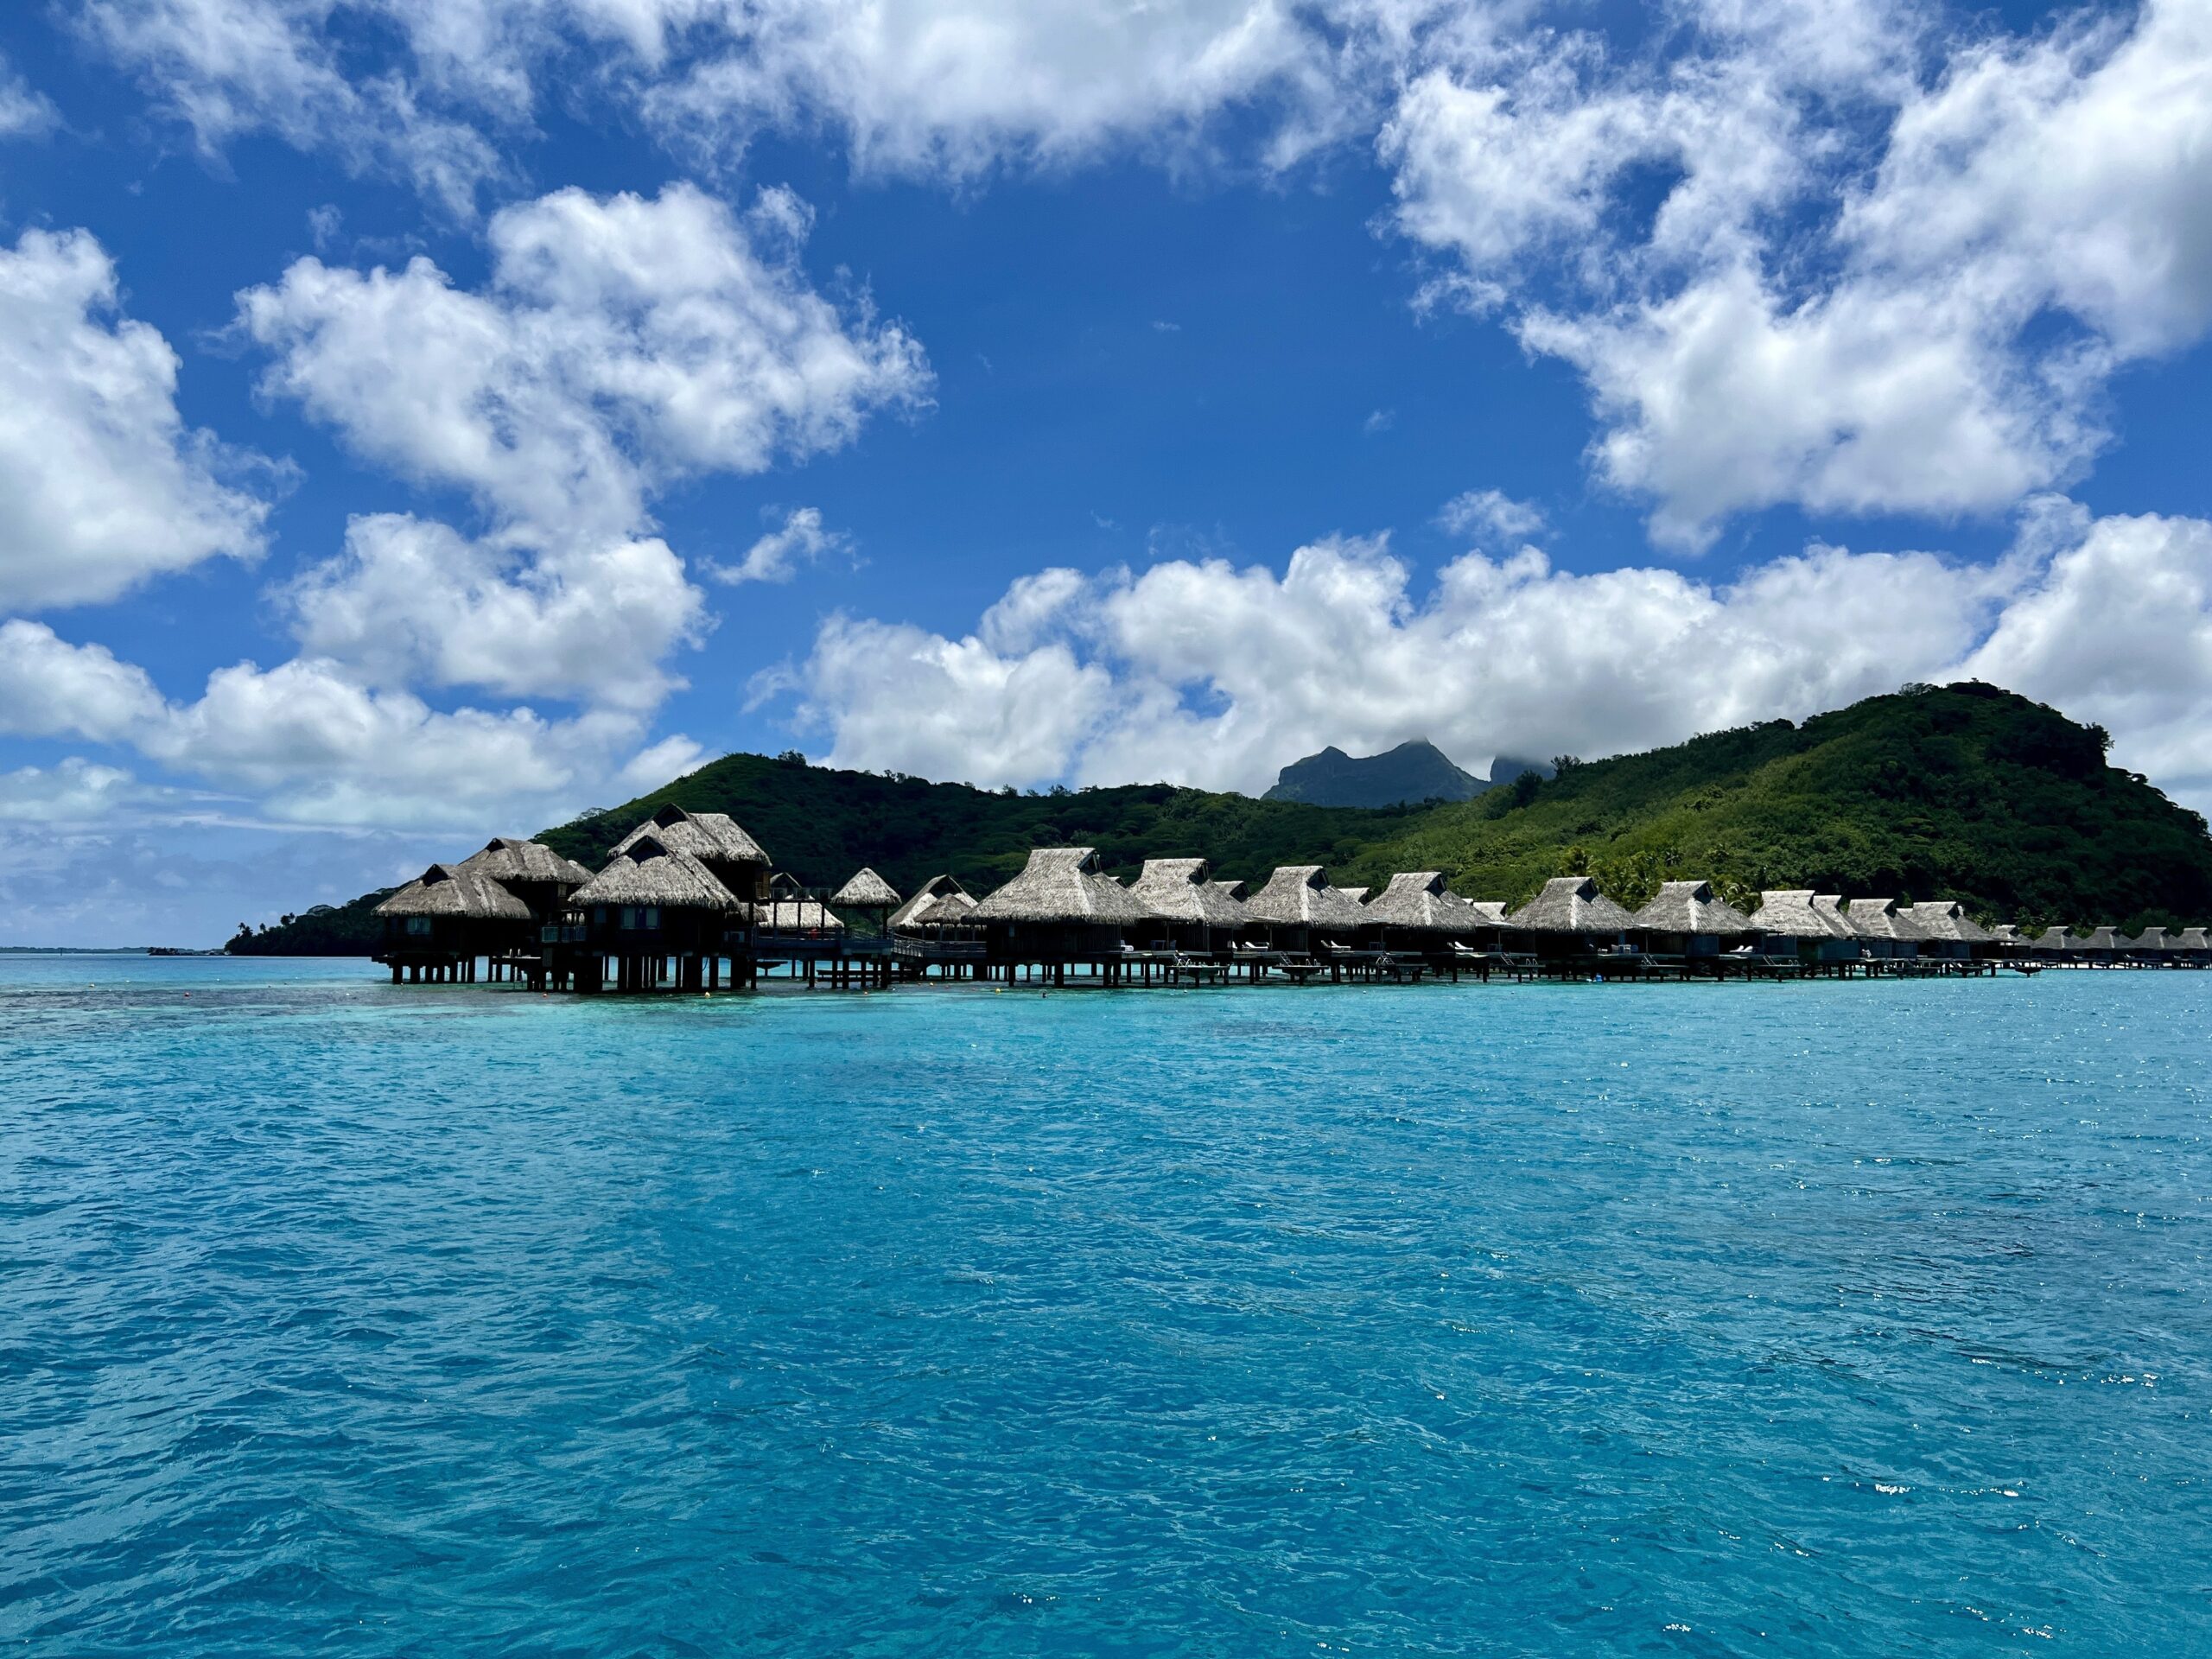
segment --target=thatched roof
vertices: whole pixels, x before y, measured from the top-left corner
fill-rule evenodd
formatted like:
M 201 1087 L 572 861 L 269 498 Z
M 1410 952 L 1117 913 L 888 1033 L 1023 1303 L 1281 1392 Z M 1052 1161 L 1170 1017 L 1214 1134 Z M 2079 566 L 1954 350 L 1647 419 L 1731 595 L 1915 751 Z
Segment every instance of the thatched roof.
M 577 887 L 590 880 L 591 872 L 583 866 L 564 857 L 543 843 L 515 838 L 495 837 L 481 850 L 463 862 L 459 868 L 480 872 L 503 882 L 543 883 Z
M 1244 902 L 1249 920 L 1273 925 L 1357 928 L 1368 919 L 1361 907 L 1326 884 L 1321 865 L 1277 868 L 1261 889 Z
M 1923 936 L 1909 914 L 1898 908 L 1897 901 L 1891 898 L 1850 899 L 1844 914 L 1855 937 L 1916 942 Z
M 395 917 L 441 917 L 528 922 L 533 918 L 528 906 L 486 873 L 463 866 L 433 865 L 420 877 L 403 887 L 376 906 L 375 914 Z
M 1502 901 L 1471 900 L 1465 901 L 1476 918 L 1476 925 L 1487 929 L 1507 929 L 1516 925 L 1510 917 L 1507 905 Z
M 760 926 L 769 931 L 789 932 L 843 931 L 846 925 L 823 903 L 815 899 L 784 899 L 756 903 L 753 907 Z
M 1770 890 L 1762 893 L 1760 903 L 1748 918 L 1753 927 L 1770 935 L 1804 938 L 1850 938 L 1850 927 L 1831 899 L 1822 904 L 1822 897 L 1808 890 Z
M 574 906 L 653 906 L 666 909 L 687 909 L 732 912 L 744 912 L 749 907 L 725 887 L 697 856 L 646 835 L 631 836 L 599 874 L 570 896 Z
M 948 874 L 931 877 L 888 918 L 888 925 L 893 929 L 947 923 L 962 919 L 976 903 L 957 880 Z
M 1961 904 L 1956 901 L 1923 901 L 1901 912 L 1925 939 L 1973 944 L 1990 942 L 1993 936 L 1967 915 Z
M 863 909 L 884 908 L 900 906 L 900 897 L 890 885 L 870 868 L 862 868 L 829 901 L 833 905 Z
M 2069 948 L 2082 950 L 2105 952 L 2117 951 L 2123 948 L 2117 929 L 2110 925 L 2101 925 L 2092 929 L 2087 938 L 2072 941 Z
M 2024 942 L 2019 928 L 2016 925 L 2001 923 L 1993 925 L 1989 931 L 1991 937 L 1998 943 L 2008 945 L 2018 944 Z
M 1206 883 L 1210 888 L 1239 903 L 1243 903 L 1246 883 L 1241 880 L 1213 880 Z
M 2148 951 L 2163 951 L 2175 947 L 2168 937 L 2166 929 L 2160 925 L 2147 925 L 2134 938 L 2123 940 L 2127 948 L 2133 950 Z
M 643 837 L 651 836 L 670 852 L 682 853 L 710 862 L 770 864 L 771 861 L 763 849 L 727 814 L 711 812 L 694 813 L 673 805 L 664 805 L 617 844 L 616 853 L 625 852 Z
M 2037 948 L 2047 950 L 2063 950 L 2071 948 L 2075 942 L 2069 928 L 2063 925 L 2051 925 L 2033 936 L 2029 942 Z
M 1635 926 L 1657 932 L 1691 935 L 1736 935 L 1757 931 L 1751 919 L 1714 894 L 1708 881 L 1703 880 L 1664 881 L 1655 897 L 1632 917 Z
M 1363 906 L 1371 888 L 1365 886 L 1354 887 L 1333 887 L 1333 891 L 1353 905 Z
M 979 903 L 969 917 L 973 922 L 1011 922 L 1039 925 L 1072 924 L 1129 925 L 1147 919 L 1146 911 L 1128 890 L 1100 871 L 1096 852 L 1090 848 L 1033 849 L 1023 871 Z
M 2208 938 L 2207 930 L 2200 925 L 2184 929 L 2169 938 L 2169 946 L 2173 949 L 2192 951 L 2204 951 L 2212 949 L 2212 938 Z
M 1514 925 L 1532 931 L 1557 933 L 1596 934 L 1618 933 L 1636 925 L 1632 916 L 1616 902 L 1602 894 L 1592 877 L 1561 876 L 1551 879 L 1530 901 L 1510 918 Z
M 1448 892 L 1440 871 L 1395 873 L 1381 893 L 1363 906 L 1366 919 L 1383 926 L 1446 933 L 1471 933 L 1489 925 L 1471 905 Z
M 1150 917 L 1165 921 L 1232 929 L 1242 926 L 1247 919 L 1245 906 L 1221 889 L 1233 884 L 1211 882 L 1207 861 L 1198 857 L 1146 860 L 1138 878 L 1128 891 Z

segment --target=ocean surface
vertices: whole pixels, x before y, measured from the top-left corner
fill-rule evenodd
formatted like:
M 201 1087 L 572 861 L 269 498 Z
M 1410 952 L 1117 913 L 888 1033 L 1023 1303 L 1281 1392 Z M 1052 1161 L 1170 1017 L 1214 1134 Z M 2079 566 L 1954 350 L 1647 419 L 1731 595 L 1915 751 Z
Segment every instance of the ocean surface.
M 624 1002 L 383 985 L 367 965 L 99 957 L 0 957 L 0 1653 L 37 1655 L 1919 1655 L 2212 1654 L 2212 1154 L 2207 1148 L 2212 973 L 2072 973 L 1968 982 L 1020 992 L 969 988 Z

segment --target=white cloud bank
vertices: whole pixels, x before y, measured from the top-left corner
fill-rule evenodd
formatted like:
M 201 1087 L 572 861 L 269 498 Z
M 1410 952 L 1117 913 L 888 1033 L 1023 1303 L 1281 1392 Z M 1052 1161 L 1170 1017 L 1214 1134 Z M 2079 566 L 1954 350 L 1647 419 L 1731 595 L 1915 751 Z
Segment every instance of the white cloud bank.
M 1424 596 L 1382 540 L 1332 540 L 1299 549 L 1283 570 L 1180 560 L 1093 578 L 1057 569 L 1019 581 L 969 636 L 950 639 L 909 626 L 838 616 L 825 623 L 806 661 L 762 690 L 796 690 L 800 728 L 827 734 L 832 762 L 999 785 L 1155 779 L 1259 791 L 1287 761 L 1330 743 L 1367 753 L 1422 734 L 1476 767 L 1497 753 L 1605 755 L 1779 715 L 1802 716 L 1915 681 L 1983 676 L 2113 730 L 2117 758 L 2199 804 L 2212 798 L 2212 526 L 2196 519 L 2086 516 L 2051 501 L 2031 515 L 2012 554 L 1995 565 L 1958 565 L 1927 553 L 1859 553 L 1817 545 L 1716 585 L 1656 567 L 1571 575 L 1531 549 L 1500 559 L 1471 552 L 1446 566 Z
M 0 607 L 32 608 L 110 601 L 152 577 L 223 556 L 251 561 L 263 551 L 265 504 L 223 479 L 245 459 L 226 454 L 209 434 L 187 427 L 176 407 L 179 359 L 157 329 L 121 314 L 116 268 L 89 232 L 30 230 L 0 251 Z
M 1878 3 L 1758 8 L 1708 0 L 1686 7 L 1656 54 L 1621 54 L 1595 33 L 1437 31 L 1414 62 L 1380 145 L 1398 190 L 1397 228 L 1446 261 L 1435 295 L 1504 314 L 1525 346 L 1572 363 L 1585 377 L 1602 428 L 1591 452 L 1600 478 L 1652 503 L 1651 530 L 1663 543 L 1696 550 L 1732 514 L 1787 502 L 1817 512 L 1952 513 L 1994 512 L 2080 474 L 2107 440 L 2099 399 L 2116 368 L 2201 340 L 2212 314 L 2212 10 L 2201 0 L 2155 0 L 2130 13 L 2082 12 L 2033 37 L 1942 35 L 1938 16 Z

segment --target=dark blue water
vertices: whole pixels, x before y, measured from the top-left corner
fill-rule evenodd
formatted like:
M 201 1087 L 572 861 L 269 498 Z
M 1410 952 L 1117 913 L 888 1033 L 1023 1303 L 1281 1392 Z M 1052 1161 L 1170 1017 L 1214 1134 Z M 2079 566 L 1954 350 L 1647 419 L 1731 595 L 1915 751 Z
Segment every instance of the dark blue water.
M 959 989 L 635 1004 L 379 986 L 357 966 L 68 959 L 0 962 L 0 1648 L 30 1654 L 1942 1654 L 2212 1652 L 2212 1173 L 2204 1060 L 2212 974 L 2078 974 L 1966 983 L 1187 991 L 1041 996 Z

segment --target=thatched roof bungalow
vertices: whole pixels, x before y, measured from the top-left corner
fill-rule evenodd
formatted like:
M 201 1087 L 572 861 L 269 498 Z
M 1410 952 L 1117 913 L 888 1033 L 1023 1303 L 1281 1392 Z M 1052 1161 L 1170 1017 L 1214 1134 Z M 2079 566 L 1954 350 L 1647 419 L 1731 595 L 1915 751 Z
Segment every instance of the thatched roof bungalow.
M 1033 849 L 1022 872 L 975 906 L 969 920 L 987 927 L 989 954 L 998 962 L 1048 963 L 1062 969 L 1070 962 L 1102 960 L 1118 953 L 1126 930 L 1141 926 L 1147 919 L 1146 910 L 1128 889 L 1103 873 L 1095 849 L 1086 847 Z
M 1725 942 L 1748 941 L 1758 930 L 1748 918 L 1714 893 L 1708 880 L 1676 880 L 1662 882 L 1658 893 L 1630 918 L 1647 950 L 1665 953 L 1706 957 L 1718 956 Z
M 1850 899 L 1845 911 L 1846 918 L 1866 955 L 1882 957 L 1909 957 L 1916 956 L 1921 935 L 1916 926 L 1892 897 Z
M 2169 936 L 2169 945 L 2173 951 L 2191 962 L 2202 963 L 2212 959 L 2212 938 L 2202 926 L 2195 926 L 2180 930 Z
M 536 920 L 543 923 L 557 916 L 571 893 L 590 880 L 592 872 L 541 842 L 512 837 L 496 837 L 458 868 L 490 876 L 528 906 Z
M 2069 929 L 2062 925 L 2052 925 L 2029 938 L 2026 942 L 2029 950 L 2037 956 L 2048 957 L 2060 956 L 2071 950 L 2076 942 Z
M 1967 916 L 1962 905 L 1956 901 L 1923 901 L 1900 912 L 1918 934 L 1919 956 L 1961 960 L 1991 954 L 1994 937 Z
M 963 923 L 977 901 L 949 874 L 931 877 L 887 918 L 892 932 L 918 932 Z
M 1247 907 L 1224 889 L 1235 884 L 1212 882 L 1209 864 L 1199 857 L 1146 860 L 1137 879 L 1128 890 L 1149 918 L 1179 947 L 1205 950 L 1234 937 L 1247 923 Z
M 2168 931 L 2163 925 L 2145 925 L 2133 938 L 2123 940 L 2126 948 L 2130 954 L 2147 960 L 2162 961 L 2175 947 L 2170 944 Z
M 384 923 L 383 961 L 410 957 L 467 957 L 528 943 L 534 918 L 528 906 L 483 870 L 438 863 L 382 901 L 373 912 Z
M 857 911 L 873 918 L 879 933 L 887 931 L 889 913 L 902 904 L 900 895 L 871 868 L 862 868 L 832 895 L 829 902 L 838 908 Z
M 571 895 L 569 907 L 585 915 L 590 942 L 613 955 L 678 954 L 720 949 L 725 930 L 751 919 L 752 905 L 731 892 L 702 859 L 649 835 L 629 836 L 603 869 Z
M 727 814 L 710 812 L 696 813 L 671 804 L 660 807 L 649 820 L 632 830 L 613 849 L 623 854 L 641 839 L 650 836 L 669 851 L 682 853 L 699 861 L 732 896 L 747 901 L 767 896 L 763 884 L 771 868 L 771 859 L 760 844 Z
M 1859 944 L 1833 896 L 1817 894 L 1811 890 L 1771 890 L 1762 893 L 1760 903 L 1747 919 L 1760 932 L 1764 951 L 1780 956 L 1796 955 L 1805 960 L 1824 963 L 1855 960 L 1859 953 Z
M 2094 960 L 2117 962 L 2124 953 L 2126 948 L 2116 928 L 2111 925 L 2100 925 L 2092 928 L 2086 937 L 2075 938 L 2069 943 L 2069 950 Z
M 1448 938 L 1470 937 L 1492 925 L 1473 906 L 1449 892 L 1441 871 L 1394 873 L 1382 892 L 1363 906 L 1366 920 L 1379 929 L 1385 944 L 1401 938 L 1422 945 L 1440 945 Z
M 1367 920 L 1361 906 L 1326 883 L 1321 865 L 1277 868 L 1260 890 L 1245 901 L 1246 916 L 1253 922 L 1267 928 L 1274 944 L 1296 948 L 1309 944 L 1314 933 L 1350 938 Z
M 1529 931 L 1539 955 L 1559 956 L 1623 946 L 1635 920 L 1624 908 L 1600 893 L 1593 878 L 1571 875 L 1552 878 L 1523 907 L 1509 914 L 1511 925 Z

